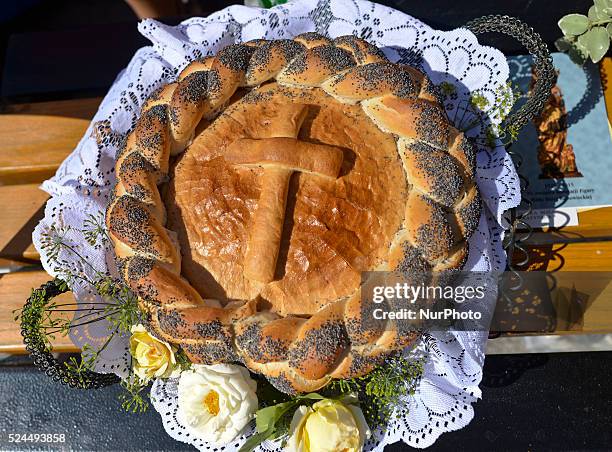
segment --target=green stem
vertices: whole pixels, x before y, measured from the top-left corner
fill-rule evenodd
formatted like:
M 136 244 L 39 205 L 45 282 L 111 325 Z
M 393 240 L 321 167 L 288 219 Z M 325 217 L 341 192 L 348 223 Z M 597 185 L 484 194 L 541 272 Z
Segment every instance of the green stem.
M 63 244 L 67 249 L 73 253 L 81 260 L 91 268 L 96 274 L 96 276 L 101 277 L 103 276 L 103 273 L 97 269 L 88 261 L 75 249 L 71 246 L 67 244 Z
M 77 306 L 86 305 L 84 306 L 93 305 L 100 305 L 109 306 L 113 304 L 111 303 L 95 302 L 92 302 L 88 303 L 69 303 L 57 304 L 49 307 L 52 308 L 68 306 Z M 46 309 L 49 310 L 53 310 L 51 309 Z
M 99 354 L 103 352 L 110 342 L 113 337 L 117 334 L 118 330 L 116 329 L 114 329 L 109 335 L 105 342 L 104 343 L 101 347 L 101 348 L 96 351 L 95 354 L 96 357 L 100 355 Z
M 75 324 L 69 324 L 68 329 L 76 328 L 77 327 L 86 325 L 97 322 L 103 320 L 104 320 L 119 312 L 119 310 L 108 313 L 107 315 L 81 323 Z M 46 334 L 54 334 L 60 332 L 61 332 L 66 328 L 56 328 L 55 330 L 50 332 L 48 331 L 47 330 Z M 43 327 L 46 328 L 54 328 L 52 327 Z
M 74 312 L 93 311 L 98 311 L 102 312 L 107 308 L 79 308 L 77 309 L 47 309 L 44 311 L 49 312 Z

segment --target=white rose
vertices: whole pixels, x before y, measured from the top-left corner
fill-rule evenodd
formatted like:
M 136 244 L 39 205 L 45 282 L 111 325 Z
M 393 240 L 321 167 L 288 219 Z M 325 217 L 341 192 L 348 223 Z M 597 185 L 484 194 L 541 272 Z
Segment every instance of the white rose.
M 337 451 L 350 452 L 356 452 L 361 451 L 366 439 L 370 437 L 371 433 L 361 410 L 356 406 L 329 399 L 325 399 L 315 403 L 312 407 L 300 406 L 296 411 L 292 419 L 289 432 L 290 437 L 287 442 L 285 450 L 292 452 L 333 452 Z
M 189 433 L 208 442 L 219 444 L 225 444 L 236 438 L 253 417 L 258 405 L 256 393 L 256 382 L 251 378 L 247 369 L 241 366 L 224 364 L 214 365 L 193 365 L 191 370 L 182 372 L 178 385 L 178 420 L 188 427 Z

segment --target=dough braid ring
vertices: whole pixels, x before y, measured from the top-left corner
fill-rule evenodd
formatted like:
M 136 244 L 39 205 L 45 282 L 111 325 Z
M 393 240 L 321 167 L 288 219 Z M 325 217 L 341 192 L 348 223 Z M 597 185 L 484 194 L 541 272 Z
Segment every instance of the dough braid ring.
M 308 89 L 316 86 L 340 102 L 359 105 L 378 128 L 395 136 L 410 190 L 403 226 L 391 242 L 387 270 L 438 271 L 461 268 L 467 256 L 467 239 L 477 227 L 480 211 L 480 197 L 474 181 L 475 150 L 463 134 L 450 125 L 431 82 L 414 68 L 389 62 L 378 48 L 351 35 L 330 40 L 316 33 L 306 33 L 289 40 L 259 40 L 227 46 L 215 56 L 192 62 L 180 73 L 178 80 L 154 92 L 143 105 L 141 116 L 116 161 L 116 186 L 105 216 L 121 275 L 135 293 L 148 317 L 149 327 L 158 337 L 181 346 L 194 363 L 240 361 L 253 371 L 263 374 L 281 391 L 292 393 L 317 390 L 333 378 L 348 378 L 365 374 L 391 353 L 413 342 L 418 334 L 391 320 L 377 327 L 365 326 L 373 307 L 361 300 L 359 288 L 353 295 L 329 304 L 309 318 L 293 316 L 282 317 L 272 311 L 257 311 L 257 300 L 234 301 L 223 306 L 216 300 L 205 300 L 181 275 L 181 256 L 173 233 L 165 229 L 166 213 L 158 187 L 167 180 L 170 156 L 181 153 L 192 140 L 196 126 L 203 119 L 211 119 L 223 109 L 239 87 L 255 87 L 274 78 L 279 85 Z

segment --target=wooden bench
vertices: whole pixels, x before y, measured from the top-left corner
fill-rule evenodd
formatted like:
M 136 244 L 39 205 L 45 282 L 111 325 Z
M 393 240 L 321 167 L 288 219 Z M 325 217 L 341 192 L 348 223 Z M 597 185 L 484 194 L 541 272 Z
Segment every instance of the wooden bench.
M 83 135 L 100 102 L 100 98 L 9 105 L 0 115 L 0 210 L 1 214 L 0 231 L 0 353 L 25 353 L 25 347 L 22 342 L 19 327 L 14 321 L 13 310 L 21 308 L 32 290 L 50 279 L 49 275 L 40 267 L 39 256 L 32 244 L 32 231 L 44 214 L 44 205 L 49 196 L 39 188 L 40 183 L 54 174 L 60 164 L 74 148 Z M 68 338 L 58 337 L 53 347 L 57 351 L 79 351 Z M 74 299 L 70 293 L 60 296 L 67 302 Z
M 0 116 L 0 210 L 3 219 L 0 223 L 0 327 L 0 352 L 25 353 L 19 327 L 13 320 L 12 310 L 21 307 L 32 289 L 47 281 L 49 277 L 38 264 L 39 257 L 31 242 L 32 230 L 43 215 L 45 202 L 48 196 L 38 188 L 38 184 L 52 175 L 62 161 L 74 148 L 83 135 L 100 102 L 100 98 L 8 105 Z M 561 233 L 541 232 L 535 233 L 528 245 L 533 257 L 528 267 L 529 270 L 571 270 L 576 271 L 599 270 L 612 271 L 612 209 L 600 209 L 579 213 L 580 227 L 566 228 Z M 567 331 L 559 330 L 554 333 L 579 332 L 612 332 L 612 288 L 608 287 L 590 302 L 580 331 Z M 59 338 L 55 345 L 58 351 L 77 351 L 67 338 Z M 575 240 L 578 235 L 588 237 L 588 241 Z M 612 59 L 604 63 L 612 69 Z M 64 294 L 63 298 L 70 299 L 71 294 Z M 612 93 L 607 94 L 612 100 Z

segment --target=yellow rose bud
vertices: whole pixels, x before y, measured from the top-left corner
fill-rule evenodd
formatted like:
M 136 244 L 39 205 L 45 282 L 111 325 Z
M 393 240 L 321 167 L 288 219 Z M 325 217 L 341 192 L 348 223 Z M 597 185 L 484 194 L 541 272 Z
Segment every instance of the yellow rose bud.
M 166 342 L 158 339 L 150 334 L 143 325 L 139 324 L 132 327 L 130 341 L 130 352 L 133 358 L 133 369 L 135 374 L 142 380 L 146 381 L 156 377 L 166 378 L 173 376 L 173 372 L 178 369 L 174 353 L 176 349 Z
M 293 417 L 290 428 L 290 437 L 287 443 L 286 450 L 293 452 L 333 452 L 337 451 L 350 452 L 357 452 L 362 450 L 365 441 L 371 434 L 361 410 L 356 406 L 344 404 L 338 401 L 325 399 L 316 403 L 311 407 L 300 406 Z

